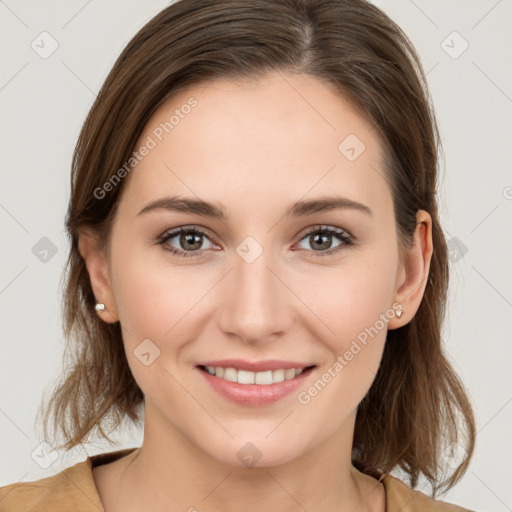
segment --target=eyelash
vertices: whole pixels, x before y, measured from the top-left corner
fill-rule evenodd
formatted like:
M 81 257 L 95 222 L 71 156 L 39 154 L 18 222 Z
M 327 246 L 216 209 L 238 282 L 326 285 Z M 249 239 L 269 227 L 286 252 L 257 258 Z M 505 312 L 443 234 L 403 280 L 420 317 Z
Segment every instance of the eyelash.
M 331 249 L 324 251 L 311 251 L 317 256 L 321 257 L 331 255 L 341 250 L 346 246 L 353 245 L 354 241 L 353 237 L 344 230 L 340 228 L 316 226 L 305 233 L 300 240 L 301 241 L 312 235 L 326 233 L 337 236 L 343 243 Z M 209 238 L 206 232 L 195 226 L 185 226 L 163 234 L 159 239 L 158 244 L 162 245 L 163 249 L 174 255 L 181 257 L 200 257 L 202 251 L 182 251 L 174 248 L 172 249 L 166 247 L 166 243 L 171 239 L 182 233 L 193 234 L 198 234 L 203 236 Z

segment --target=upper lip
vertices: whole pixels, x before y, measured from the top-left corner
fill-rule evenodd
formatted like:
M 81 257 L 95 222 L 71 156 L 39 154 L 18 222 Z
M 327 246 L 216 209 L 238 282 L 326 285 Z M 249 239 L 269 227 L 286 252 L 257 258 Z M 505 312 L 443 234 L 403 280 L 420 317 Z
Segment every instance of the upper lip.
M 229 368 L 229 367 L 246 371 L 259 372 L 281 369 L 302 369 L 313 365 L 313 364 L 294 361 L 273 360 L 257 361 L 248 361 L 240 359 L 225 359 L 221 360 L 216 360 L 201 362 L 197 366 L 205 366 Z

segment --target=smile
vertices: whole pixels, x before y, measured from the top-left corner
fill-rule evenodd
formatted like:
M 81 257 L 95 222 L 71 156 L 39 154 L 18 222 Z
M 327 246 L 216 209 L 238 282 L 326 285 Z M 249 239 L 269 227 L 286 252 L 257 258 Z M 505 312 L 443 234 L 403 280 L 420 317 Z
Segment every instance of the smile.
M 307 370 L 312 367 L 299 368 L 279 369 L 256 372 L 238 369 L 231 367 L 198 366 L 203 370 L 216 377 L 227 381 L 247 385 L 251 384 L 268 385 L 274 384 L 293 379 Z

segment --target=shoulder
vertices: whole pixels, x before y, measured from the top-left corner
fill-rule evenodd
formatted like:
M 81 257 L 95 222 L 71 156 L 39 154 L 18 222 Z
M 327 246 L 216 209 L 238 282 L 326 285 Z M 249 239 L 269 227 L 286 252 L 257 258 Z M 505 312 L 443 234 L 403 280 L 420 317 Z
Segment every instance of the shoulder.
M 386 475 L 383 482 L 386 492 L 386 496 L 387 512 L 393 512 L 397 511 L 404 512 L 476 512 L 444 501 L 437 500 L 417 490 L 412 489 L 399 479 L 391 475 Z
M 92 479 L 91 461 L 88 459 L 64 470 L 52 476 L 29 482 L 19 482 L 0 487 L 0 510 L 12 512 L 41 512 L 51 510 L 65 510 L 69 512 L 85 512 L 102 510 L 102 505 Z

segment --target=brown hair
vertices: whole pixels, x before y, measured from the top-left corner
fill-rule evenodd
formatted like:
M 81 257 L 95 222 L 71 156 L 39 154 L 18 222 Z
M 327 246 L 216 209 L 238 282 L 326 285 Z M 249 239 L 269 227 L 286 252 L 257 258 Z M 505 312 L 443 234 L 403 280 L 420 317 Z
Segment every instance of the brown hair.
M 383 143 L 386 160 L 386 176 L 391 187 L 401 254 L 409 247 L 416 224 L 415 213 L 422 208 L 431 214 L 434 248 L 426 290 L 416 316 L 405 326 L 388 332 L 381 366 L 371 388 L 357 409 L 352 462 L 361 471 L 382 477 L 396 467 L 408 474 L 410 486 L 415 487 L 421 473 L 430 481 L 434 497 L 440 488 L 451 488 L 467 470 L 475 444 L 475 422 L 466 391 L 443 352 L 441 331 L 445 310 L 449 273 L 446 241 L 439 221 L 436 194 L 440 139 L 423 68 L 410 40 L 383 11 L 363 0 L 178 0 L 154 17 L 135 35 L 114 64 L 85 121 L 73 155 L 70 200 L 66 221 L 70 242 L 63 299 L 64 325 L 70 369 L 53 392 L 50 404 L 44 407 L 44 434 L 48 440 L 48 422 L 63 433 L 66 451 L 78 445 L 97 428 L 105 439 L 111 441 L 102 429 L 110 418 L 112 431 L 126 418 L 140 425 L 144 396 L 132 375 L 124 352 L 120 322 L 111 325 L 100 320 L 94 310 L 95 301 L 85 263 L 78 250 L 79 229 L 92 228 L 106 243 L 124 181 L 100 198 L 95 193 L 129 159 L 141 131 L 155 110 L 170 96 L 189 85 L 219 78 L 256 79 L 273 70 L 309 74 L 330 85 L 374 125 Z M 446 476 L 442 453 L 445 446 L 463 442 L 466 454 L 452 473 Z

